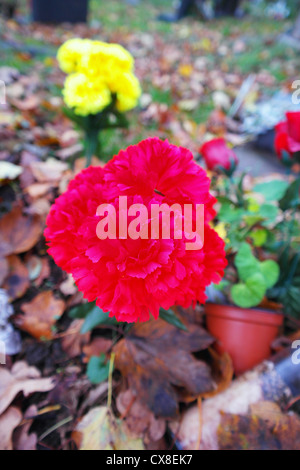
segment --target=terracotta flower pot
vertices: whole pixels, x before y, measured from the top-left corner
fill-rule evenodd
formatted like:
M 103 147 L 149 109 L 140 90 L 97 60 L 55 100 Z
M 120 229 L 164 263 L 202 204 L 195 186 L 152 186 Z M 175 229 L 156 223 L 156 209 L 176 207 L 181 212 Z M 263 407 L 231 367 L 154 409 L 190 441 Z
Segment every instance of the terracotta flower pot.
M 205 307 L 207 326 L 210 333 L 217 339 L 216 348 L 219 353 L 228 352 L 232 358 L 235 372 L 238 375 L 253 367 L 269 357 L 271 353 L 271 344 L 278 334 L 279 328 L 283 323 L 284 317 L 282 314 L 265 310 L 253 309 L 243 309 L 235 306 L 207 303 Z

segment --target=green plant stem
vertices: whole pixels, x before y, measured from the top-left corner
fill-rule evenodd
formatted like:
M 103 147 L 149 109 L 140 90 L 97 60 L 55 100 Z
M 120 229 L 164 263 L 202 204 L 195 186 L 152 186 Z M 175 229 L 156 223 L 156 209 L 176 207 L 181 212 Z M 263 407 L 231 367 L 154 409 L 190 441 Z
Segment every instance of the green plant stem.
M 108 395 L 107 404 L 107 408 L 111 409 L 112 399 L 112 377 L 114 366 L 115 355 L 114 351 L 111 355 L 109 367 L 108 386 Z
M 42 434 L 39 438 L 40 442 L 41 441 L 50 434 L 56 430 L 60 427 L 70 422 L 74 419 L 72 416 L 70 416 L 57 423 L 50 428 Z
M 92 159 L 93 155 L 95 155 L 97 148 L 99 144 L 99 140 L 98 136 L 100 131 L 92 129 L 94 130 L 90 130 L 86 131 L 86 135 L 85 139 L 86 143 L 86 167 L 90 166 L 91 164 Z

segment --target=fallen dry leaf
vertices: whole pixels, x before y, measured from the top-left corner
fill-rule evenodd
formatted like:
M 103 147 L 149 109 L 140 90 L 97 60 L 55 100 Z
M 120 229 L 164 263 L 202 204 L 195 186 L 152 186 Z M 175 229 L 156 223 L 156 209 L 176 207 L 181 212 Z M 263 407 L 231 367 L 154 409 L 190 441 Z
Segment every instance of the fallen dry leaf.
M 39 257 L 34 255 L 28 254 L 25 258 L 25 263 L 28 270 L 29 275 L 29 279 L 32 281 L 36 279 L 37 279 L 41 272 L 42 266 L 42 261 Z
M 11 102 L 15 107 L 21 111 L 31 111 L 35 109 L 39 106 L 40 102 L 40 98 L 39 97 L 35 95 L 31 95 L 24 99 L 12 99 Z
M 114 416 L 109 408 L 105 407 L 96 407 L 88 412 L 78 424 L 74 433 L 73 432 L 73 437 L 80 450 L 144 450 L 142 440 L 131 435 L 125 423 Z
M 82 376 L 82 369 L 78 366 L 67 366 L 57 379 L 55 387 L 51 390 L 47 396 L 48 403 L 61 404 L 63 408 L 67 409 L 72 416 L 77 416 L 77 411 L 79 406 L 86 397 L 91 388 L 91 384 L 87 377 Z
M 23 169 L 23 173 L 20 176 L 20 182 L 23 189 L 35 183 L 35 180 L 30 167 L 31 163 L 34 162 L 39 161 L 39 157 L 36 155 L 26 150 L 22 152 L 21 157 L 20 163 Z
M 79 416 L 83 416 L 83 411 L 89 409 L 94 406 L 102 402 L 107 398 L 108 386 L 108 382 L 106 381 L 92 388 L 87 392 L 89 393 L 85 394 L 84 399 L 81 403 L 79 410 L 78 409 Z M 114 386 L 114 381 L 113 384 Z
M 113 343 L 112 340 L 102 337 L 97 337 L 93 339 L 91 343 L 84 346 L 83 348 L 83 352 L 85 356 L 83 360 L 84 363 L 88 363 L 90 358 L 93 356 L 99 356 L 108 352 L 112 346 Z
M 42 267 L 39 275 L 34 281 L 35 286 L 38 287 L 43 283 L 43 281 L 49 277 L 50 273 L 49 259 L 45 257 L 43 258 L 41 258 Z
M 3 180 L 10 179 L 8 180 L 13 180 L 19 176 L 22 172 L 23 171 L 22 167 L 13 164 L 9 162 L 4 161 L 0 161 L 0 181 Z
M 246 416 L 234 415 L 227 413 L 222 413 L 221 422 L 218 431 L 219 450 L 300 450 L 300 418 L 295 414 L 283 414 L 277 404 L 266 402 L 251 410 L 255 413 Z
M 75 157 L 77 155 L 82 154 L 83 148 L 82 144 L 78 143 L 76 143 L 76 144 L 69 147 L 63 148 L 56 152 L 56 156 L 62 159 L 63 160 L 65 160 L 71 157 Z
M 62 293 L 66 296 L 70 295 L 74 295 L 78 290 L 75 284 L 74 278 L 73 278 L 71 274 L 68 274 L 67 279 L 60 284 L 59 288 Z
M 39 183 L 45 183 L 50 181 L 54 182 L 58 182 L 61 178 L 63 173 L 69 168 L 67 164 L 53 158 L 49 158 L 46 162 L 32 162 L 30 166 L 33 174 L 36 179 Z
M 276 403 L 267 401 L 260 401 L 262 402 L 255 403 L 250 405 L 250 414 L 255 415 L 262 419 L 267 423 L 271 425 L 278 425 L 282 422 L 283 416 L 282 412 L 280 408 Z
M 7 257 L 8 267 L 8 271 L 7 276 L 3 285 L 3 288 L 7 291 L 10 301 L 12 301 L 22 297 L 30 286 L 28 269 L 18 256 L 12 255 Z
M 24 253 L 33 247 L 37 242 L 42 234 L 44 226 L 39 216 L 23 216 L 21 207 L 15 206 L 10 213 L 4 215 L 0 220 L 0 256 L 2 257 L 14 254 Z
M 13 450 L 12 436 L 14 429 L 18 426 L 22 419 L 22 413 L 16 407 L 11 407 L 4 412 L 0 417 L 0 451 L 7 450 Z
M 216 109 L 210 114 L 207 126 L 208 131 L 214 134 L 221 135 L 223 135 L 226 131 L 226 115 L 221 110 L 217 109 Z
M 18 315 L 16 322 L 20 329 L 24 330 L 37 339 L 45 338 L 49 340 L 53 338 L 54 336 L 52 329 L 58 318 L 60 318 L 66 307 L 64 301 L 56 299 L 51 291 L 46 291 L 39 294 L 30 302 L 22 305 L 21 308 L 25 315 Z
M 35 215 L 40 216 L 44 218 L 48 215 L 51 208 L 51 206 L 49 202 L 46 198 L 41 198 L 36 200 L 31 204 L 27 210 L 27 213 L 31 215 Z
M 2 286 L 3 282 L 6 277 L 8 273 L 8 263 L 6 259 L 7 258 L 4 258 L 0 259 L 0 286 Z
M 51 189 L 51 185 L 48 183 L 34 183 L 26 187 L 25 192 L 26 193 L 32 198 L 34 199 L 39 198 L 46 195 L 49 191 Z
M 10 371 L 4 367 L 0 367 L 0 415 L 5 411 L 19 393 L 23 392 L 24 396 L 26 397 L 35 392 L 48 392 L 54 388 L 54 383 L 52 378 L 41 378 L 40 373 L 35 367 L 31 367 L 25 362 L 21 361 L 16 363 L 15 363 Z
M 77 356 L 81 355 L 84 346 L 89 342 L 90 338 L 90 333 L 80 334 L 80 330 L 84 322 L 84 320 L 79 319 L 75 319 L 71 324 L 65 333 L 61 341 L 62 348 L 68 356 L 68 357 L 73 358 Z
M 31 405 L 26 411 L 23 418 L 23 422 L 15 430 L 13 434 L 13 444 L 14 450 L 36 450 L 37 441 L 38 441 L 36 433 L 29 433 L 29 430 L 33 422 L 33 419 L 29 419 L 33 416 L 35 416 L 38 414 L 38 410 L 35 405 Z
M 166 431 L 166 420 L 160 418 L 156 419 L 153 413 L 135 397 L 131 390 L 127 390 L 120 393 L 116 400 L 116 405 L 119 412 L 123 419 L 124 419 L 129 430 L 136 435 L 143 438 L 143 440 L 146 444 L 150 442 L 157 442 L 163 437 Z
M 225 352 L 225 353 L 220 356 L 218 353 L 211 348 L 210 353 L 213 359 L 213 363 L 212 367 L 213 371 L 213 376 L 215 380 L 216 385 L 215 389 L 207 393 L 201 394 L 198 398 L 210 398 L 222 392 L 227 389 L 230 385 L 232 381 L 234 375 L 234 371 L 233 367 L 232 360 L 229 354 Z
M 210 369 L 207 364 L 195 358 L 192 353 L 205 349 L 213 343 L 214 339 L 200 326 L 189 323 L 187 333 L 159 319 L 140 324 L 135 324 L 125 338 L 118 343 L 114 349 L 116 356 L 116 368 L 120 370 L 123 376 L 128 378 L 129 387 L 142 403 L 147 405 L 152 412 L 158 417 L 174 417 L 178 410 L 179 393 L 173 386 L 182 388 L 186 393 L 195 397 L 214 388 Z

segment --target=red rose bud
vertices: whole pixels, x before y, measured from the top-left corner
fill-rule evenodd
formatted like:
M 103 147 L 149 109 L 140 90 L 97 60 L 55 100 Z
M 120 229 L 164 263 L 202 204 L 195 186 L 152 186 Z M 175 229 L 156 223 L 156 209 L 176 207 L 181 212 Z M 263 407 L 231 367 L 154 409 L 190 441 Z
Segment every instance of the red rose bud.
M 285 163 L 290 164 L 292 162 L 292 158 L 295 153 L 300 152 L 300 112 L 288 112 L 286 114 L 287 120 L 279 123 L 275 126 L 275 149 L 278 156 Z
M 203 144 L 200 150 L 200 152 L 204 159 L 207 167 L 210 170 L 220 170 L 230 176 L 232 175 L 236 168 L 238 163 L 238 159 L 234 151 L 230 148 L 228 146 L 224 138 L 215 138 Z

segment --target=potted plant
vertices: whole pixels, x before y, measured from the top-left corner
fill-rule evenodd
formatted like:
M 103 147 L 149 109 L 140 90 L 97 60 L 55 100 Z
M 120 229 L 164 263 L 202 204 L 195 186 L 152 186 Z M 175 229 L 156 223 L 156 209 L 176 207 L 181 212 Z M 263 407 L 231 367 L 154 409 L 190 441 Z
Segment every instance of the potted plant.
M 88 7 L 89 0 L 53 0 L 49 1 L 45 0 L 32 0 L 32 16 L 34 21 L 46 23 L 61 23 L 65 22 L 72 23 L 82 23 L 87 21 Z
M 279 278 L 279 265 L 272 259 L 260 261 L 254 256 L 250 245 L 245 242 L 241 246 L 234 258 L 233 266 L 229 265 L 225 278 L 221 285 L 222 290 L 230 304 L 207 303 L 205 308 L 208 330 L 219 340 L 216 346 L 220 353 L 226 351 L 231 355 L 236 373 L 239 374 L 259 363 L 270 355 L 270 345 L 277 335 L 279 327 L 283 324 L 283 315 L 278 312 L 265 309 L 260 307 L 267 295 L 267 291 L 274 286 Z
M 208 302 L 205 306 L 206 317 L 208 330 L 217 338 L 216 348 L 221 352 L 227 351 L 232 357 L 236 374 L 239 374 L 266 359 L 271 354 L 271 345 L 285 319 L 283 314 L 294 317 L 300 314 L 300 290 L 299 199 L 300 178 L 291 184 L 284 180 L 269 181 L 257 184 L 251 189 L 246 189 L 244 174 L 239 178 L 224 176 L 219 167 L 212 179 L 219 203 L 218 222 L 216 228 L 221 231 L 226 242 L 226 249 L 228 264 L 223 282 L 208 291 Z

